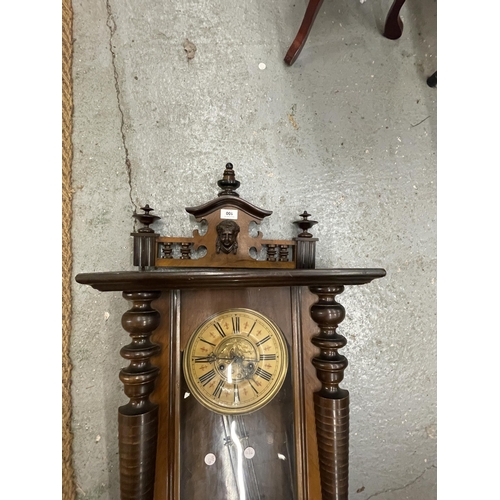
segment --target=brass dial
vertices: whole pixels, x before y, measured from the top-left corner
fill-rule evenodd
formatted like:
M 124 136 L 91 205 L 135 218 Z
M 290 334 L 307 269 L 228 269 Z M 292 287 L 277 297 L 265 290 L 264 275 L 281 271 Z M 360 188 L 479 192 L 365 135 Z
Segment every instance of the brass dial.
M 206 408 L 221 414 L 241 414 L 253 412 L 263 407 L 277 394 L 283 383 L 288 369 L 288 353 L 285 339 L 278 326 L 261 314 L 250 309 L 232 308 L 215 314 L 202 323 L 191 336 L 184 352 L 183 367 L 185 379 L 192 394 Z

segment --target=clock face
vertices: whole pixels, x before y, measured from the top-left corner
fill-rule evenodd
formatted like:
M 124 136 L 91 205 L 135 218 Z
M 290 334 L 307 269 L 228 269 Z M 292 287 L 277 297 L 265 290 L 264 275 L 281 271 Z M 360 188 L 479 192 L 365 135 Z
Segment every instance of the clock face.
M 250 309 L 232 308 L 215 314 L 202 323 L 191 336 L 184 352 L 183 367 L 186 382 L 193 396 L 205 407 L 220 414 L 245 414 L 258 410 L 270 402 L 280 389 L 286 376 L 288 365 L 287 347 L 283 335 L 277 325 L 261 314 Z

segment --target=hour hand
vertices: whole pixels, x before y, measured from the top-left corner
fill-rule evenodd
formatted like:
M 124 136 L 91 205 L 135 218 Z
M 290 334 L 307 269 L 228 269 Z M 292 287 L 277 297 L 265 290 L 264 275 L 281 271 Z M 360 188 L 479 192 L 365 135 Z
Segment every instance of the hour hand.
M 211 355 L 205 356 L 193 356 L 193 359 L 195 363 L 211 363 L 215 362 L 217 358 L 214 353 L 209 354 Z
M 214 360 L 221 361 L 228 361 L 233 362 L 235 359 L 235 357 L 223 357 L 215 356 L 214 354 Z

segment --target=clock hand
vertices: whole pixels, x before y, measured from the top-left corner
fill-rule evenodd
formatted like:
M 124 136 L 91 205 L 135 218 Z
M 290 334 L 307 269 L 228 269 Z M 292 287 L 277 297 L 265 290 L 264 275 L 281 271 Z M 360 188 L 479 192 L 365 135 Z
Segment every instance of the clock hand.
M 231 358 L 223 357 L 219 357 L 212 353 L 208 356 L 192 356 L 196 363 L 197 362 L 213 362 L 217 360 L 231 361 L 231 362 L 235 361 L 236 357 L 237 356 L 235 356 Z M 251 360 L 254 361 L 258 361 L 256 360 Z
M 246 356 L 240 355 L 242 356 L 234 356 L 234 360 L 235 359 L 239 360 L 237 362 L 241 364 L 243 362 L 257 362 L 260 360 L 258 359 L 251 359 L 244 357 Z M 222 359 L 224 358 L 220 358 L 218 359 Z
M 212 353 L 208 356 L 193 356 L 193 358 L 195 361 L 195 363 L 203 363 L 207 362 L 210 363 L 214 362 L 217 358 L 214 354 L 215 353 Z

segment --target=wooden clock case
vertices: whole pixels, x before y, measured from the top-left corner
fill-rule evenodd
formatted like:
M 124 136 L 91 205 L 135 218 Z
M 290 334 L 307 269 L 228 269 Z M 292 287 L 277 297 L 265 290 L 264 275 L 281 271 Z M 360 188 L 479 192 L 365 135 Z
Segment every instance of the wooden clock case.
M 288 379 L 273 407 L 272 402 L 264 408 L 262 421 L 285 433 L 292 427 L 292 449 L 288 450 L 289 467 L 292 472 L 290 492 L 282 490 L 281 498 L 273 492 L 273 467 L 259 475 L 259 486 L 270 493 L 262 496 L 250 488 L 245 495 L 246 500 L 265 498 L 308 500 L 343 500 L 348 498 L 349 391 L 339 387 L 348 360 L 337 351 L 346 344 L 346 339 L 335 331 L 345 316 L 345 309 L 335 299 L 349 285 L 362 285 L 385 275 L 384 269 L 315 269 L 315 247 L 317 240 L 308 232 L 315 223 L 305 211 L 294 224 L 302 230 L 294 240 L 265 240 L 259 231 L 255 237 L 250 235 L 252 222 L 258 224 L 271 213 L 240 199 L 236 190 L 240 184 L 235 178 L 232 165 L 227 163 L 223 178 L 217 183 L 221 189 L 217 198 L 201 206 L 185 210 L 206 226 L 204 231 L 195 231 L 192 238 L 160 236 L 149 227 L 158 217 L 149 213 L 153 210 L 146 204 L 142 213 L 133 216 L 145 225 L 132 235 L 134 242 L 134 263 L 140 271 L 78 274 L 75 281 L 103 291 L 121 291 L 132 307 L 122 316 L 122 325 L 133 340 L 119 352 L 130 364 L 119 372 L 129 402 L 118 409 L 121 500 L 191 500 L 199 496 L 225 500 L 224 488 L 227 478 L 202 479 L 186 494 L 182 450 L 195 449 L 204 425 L 222 425 L 220 416 L 184 399 L 185 388 L 182 370 L 182 353 L 190 336 L 203 321 L 214 313 L 230 308 L 247 308 L 260 312 L 277 324 L 287 339 L 290 359 Z M 287 403 L 294 410 L 287 428 L 284 415 Z M 198 463 L 202 475 L 205 466 L 201 458 Z

